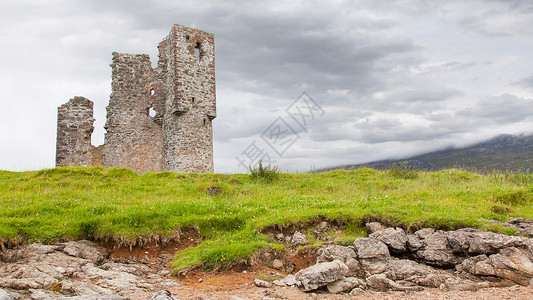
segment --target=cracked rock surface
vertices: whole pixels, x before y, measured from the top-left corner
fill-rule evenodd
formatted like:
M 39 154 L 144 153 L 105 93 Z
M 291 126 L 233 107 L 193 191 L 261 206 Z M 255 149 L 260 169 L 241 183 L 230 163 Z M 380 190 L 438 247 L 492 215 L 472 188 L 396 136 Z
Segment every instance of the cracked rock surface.
M 7 296 L 0 299 L 18 299 L 21 293 L 25 298 L 42 299 L 124 299 L 137 294 L 164 290 L 177 285 L 177 281 L 163 274 L 169 273 L 164 271 L 165 263 L 151 264 L 136 262 L 123 259 L 110 259 L 107 250 L 89 241 L 81 240 L 51 245 L 33 244 L 17 249 L 0 251 L 0 283 L 1 293 L 20 294 L 8 298 Z

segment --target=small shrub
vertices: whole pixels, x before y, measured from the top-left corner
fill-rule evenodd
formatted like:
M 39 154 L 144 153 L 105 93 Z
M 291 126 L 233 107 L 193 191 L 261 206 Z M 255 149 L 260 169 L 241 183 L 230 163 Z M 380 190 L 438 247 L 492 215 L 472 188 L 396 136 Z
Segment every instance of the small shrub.
M 267 182 L 271 182 L 279 178 L 279 171 L 277 166 L 263 166 L 263 164 L 262 160 L 260 160 L 257 167 L 254 168 L 250 167 L 251 178 L 254 179 L 261 179 Z
M 80 222 L 79 225 L 79 232 L 81 237 L 90 239 L 94 237 L 97 231 L 100 224 L 99 223 L 96 219 L 88 219 L 90 220 L 85 220 Z
M 495 200 L 501 203 L 509 205 L 521 205 L 525 204 L 530 201 L 531 195 L 529 195 L 527 191 L 522 188 L 516 190 L 510 191 L 506 191 L 495 195 Z
M 395 165 L 390 168 L 389 173 L 392 177 L 402 179 L 416 179 L 418 176 L 418 172 L 410 167 L 409 166 L 407 161 L 403 161 L 399 165 Z
M 261 273 L 256 275 L 256 278 L 261 280 L 271 282 L 277 280 L 279 280 L 283 278 L 283 276 L 277 273 L 273 274 L 269 274 Z
M 519 170 L 515 172 L 509 171 L 504 174 L 504 178 L 509 182 L 519 185 L 525 186 L 529 185 L 533 183 L 533 175 L 528 169 L 524 170 Z
M 503 227 L 503 233 L 510 236 L 515 235 L 513 234 L 519 230 L 514 228 L 509 227 L 505 227 L 504 229 Z
M 496 214 L 503 215 L 509 214 L 512 212 L 510 208 L 502 205 L 496 204 L 492 206 L 491 211 L 492 212 Z

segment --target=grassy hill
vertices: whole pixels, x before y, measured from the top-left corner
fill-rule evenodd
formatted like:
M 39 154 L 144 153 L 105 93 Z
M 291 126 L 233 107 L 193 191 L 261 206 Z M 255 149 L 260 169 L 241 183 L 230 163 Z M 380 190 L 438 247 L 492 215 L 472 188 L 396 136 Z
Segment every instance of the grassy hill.
M 517 136 L 509 135 L 501 135 L 490 140 L 467 147 L 463 148 L 451 148 L 399 160 L 388 160 L 372 162 L 363 164 L 347 165 L 327 169 L 325 170 L 342 169 L 355 169 L 364 167 L 368 167 L 378 169 L 389 168 L 404 162 L 411 168 L 423 170 L 439 170 L 453 168 L 482 171 L 499 170 L 533 170 L 533 135 L 521 135 Z
M 39 171 L 23 172 L 0 171 L 0 239 L 3 246 L 35 241 L 50 242 L 67 239 L 87 239 L 119 245 L 139 246 L 149 242 L 171 240 L 188 228 L 195 228 L 201 235 L 200 243 L 177 254 L 175 265 L 176 269 L 192 265 L 202 265 L 208 268 L 242 257 L 247 258 L 256 250 L 265 247 L 283 249 L 283 245 L 269 241 L 262 230 L 274 224 L 292 224 L 327 218 L 342 223 L 346 229 L 342 237 L 335 236 L 336 242 L 347 243 L 364 234 L 364 220 L 378 219 L 388 223 L 414 228 L 429 226 L 452 229 L 467 226 L 484 227 L 496 230 L 504 230 L 485 220 L 493 219 L 502 221 L 518 216 L 533 218 L 533 175 L 522 173 L 504 173 L 498 172 L 482 175 L 456 170 L 448 170 L 437 172 L 421 172 L 398 168 L 382 171 L 363 169 L 348 171 L 340 170 L 317 174 L 303 174 L 271 173 L 272 177 L 247 175 L 152 173 L 140 175 L 125 169 L 81 168 L 58 168 Z M 312 241 L 312 245 L 319 246 L 321 241 Z

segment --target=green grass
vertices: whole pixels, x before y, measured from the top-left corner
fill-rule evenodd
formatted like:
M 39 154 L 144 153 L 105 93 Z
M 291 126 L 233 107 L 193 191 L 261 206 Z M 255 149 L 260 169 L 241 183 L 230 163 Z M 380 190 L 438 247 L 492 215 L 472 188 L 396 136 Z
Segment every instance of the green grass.
M 398 169 L 383 171 L 364 169 L 349 171 L 342 170 L 316 174 L 298 174 L 276 173 L 272 180 L 264 180 L 245 174 L 228 175 L 214 174 L 179 174 L 167 172 L 139 175 L 125 169 L 82 168 L 59 168 L 32 172 L 14 172 L 0 171 L 0 238 L 5 244 L 36 241 L 49 242 L 65 239 L 89 239 L 127 245 L 133 245 L 174 236 L 179 228 L 197 228 L 203 238 L 198 246 L 189 248 L 178 253 L 174 264 L 176 270 L 193 265 L 200 265 L 210 268 L 242 258 L 247 258 L 260 248 L 269 247 L 280 250 L 283 246 L 269 241 L 260 230 L 272 224 L 288 224 L 326 218 L 343 222 L 347 229 L 338 242 L 349 243 L 362 234 L 363 219 L 376 219 L 413 228 L 427 226 L 449 229 L 471 226 L 504 232 L 503 228 L 489 224 L 486 220 L 504 221 L 517 216 L 533 218 L 533 175 L 525 173 L 494 173 L 483 175 L 457 170 L 448 170 L 437 172 L 420 172 Z M 219 195 L 209 195 L 208 190 L 211 185 L 220 190 Z

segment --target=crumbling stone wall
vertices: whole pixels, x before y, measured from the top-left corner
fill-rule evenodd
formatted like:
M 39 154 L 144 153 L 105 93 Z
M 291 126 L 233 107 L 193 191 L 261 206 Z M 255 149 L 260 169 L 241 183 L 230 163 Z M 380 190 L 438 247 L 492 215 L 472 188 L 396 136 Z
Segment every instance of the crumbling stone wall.
M 93 124 L 95 120 L 93 117 L 93 102 L 83 97 L 75 97 L 58 108 L 57 131 L 56 156 L 56 166 L 93 166 L 94 158 L 93 152 L 95 147 L 91 143 L 91 136 L 94 129 Z
M 105 141 L 102 151 L 104 166 L 109 167 L 125 167 L 141 173 L 162 171 L 163 167 L 162 128 L 149 114 L 152 107 L 151 86 L 152 69 L 149 55 L 137 55 L 113 53 L 112 74 L 112 91 L 107 109 L 107 115 Z
M 153 69 L 148 55 L 137 55 L 113 53 L 112 74 L 112 91 L 107 111 L 106 131 L 104 145 L 91 152 L 94 157 L 90 160 L 94 164 L 100 162 L 106 167 L 124 167 L 132 169 L 139 173 L 165 171 L 206 173 L 214 171 L 213 163 L 212 121 L 216 116 L 216 100 L 214 50 L 214 36 L 207 32 L 179 25 L 174 25 L 169 35 L 158 45 L 159 59 L 157 67 Z M 65 153 L 59 151 L 59 144 L 66 144 L 60 137 L 60 129 L 58 120 L 58 146 L 57 159 L 61 156 L 76 162 L 80 159 L 76 151 Z

